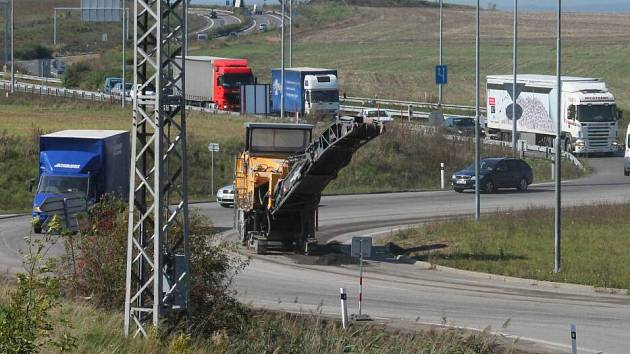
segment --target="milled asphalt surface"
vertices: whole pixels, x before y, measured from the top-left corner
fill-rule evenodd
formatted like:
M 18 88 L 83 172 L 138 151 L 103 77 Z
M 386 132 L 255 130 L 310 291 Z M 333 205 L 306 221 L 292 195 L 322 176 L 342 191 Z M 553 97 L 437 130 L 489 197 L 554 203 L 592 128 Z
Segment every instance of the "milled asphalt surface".
M 373 317 L 420 323 L 446 324 L 463 327 L 482 329 L 487 328 L 523 339 L 534 339 L 539 343 L 567 352 L 570 348 L 569 325 L 577 324 L 580 353 L 628 353 L 627 335 L 630 331 L 630 296 L 605 294 L 588 287 L 562 285 L 556 287 L 533 281 L 514 281 L 487 277 L 461 271 L 433 270 L 416 265 L 381 262 L 369 262 L 366 272 L 364 289 L 365 311 Z M 276 254 L 254 257 L 250 266 L 237 278 L 236 285 L 241 301 L 271 309 L 313 311 L 334 314 L 339 313 L 339 287 L 348 288 L 350 313 L 356 312 L 358 286 L 358 270 L 355 265 L 335 266 L 321 266 L 297 264 L 294 257 Z M 320 244 L 332 239 L 345 241 L 353 234 L 368 233 L 374 230 L 387 230 L 387 226 L 413 224 L 437 217 L 472 214 L 474 210 L 474 194 L 448 191 L 338 196 L 323 197 L 320 212 Z M 595 172 L 587 178 L 563 183 L 563 205 L 574 205 L 603 202 L 624 202 L 630 199 L 630 179 L 622 175 L 622 157 L 588 159 Z M 553 184 L 532 185 L 527 193 L 507 191 L 481 196 L 482 212 L 554 205 Z M 22 237 L 29 232 L 28 217 L 0 219 L 0 262 L 5 268 L 16 269 L 21 264 L 16 252 L 23 244 Z M 216 227 L 232 238 L 233 210 L 206 203 L 191 205 L 212 220 Z

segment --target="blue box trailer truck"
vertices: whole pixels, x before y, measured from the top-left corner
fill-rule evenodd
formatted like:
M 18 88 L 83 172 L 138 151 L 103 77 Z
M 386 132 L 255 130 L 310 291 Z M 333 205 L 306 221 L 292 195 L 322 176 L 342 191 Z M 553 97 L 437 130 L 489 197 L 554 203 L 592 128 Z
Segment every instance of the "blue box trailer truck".
M 81 200 L 86 208 L 96 202 L 105 194 L 112 194 L 124 200 L 128 200 L 129 188 L 130 148 L 130 137 L 128 132 L 112 130 L 65 130 L 40 136 L 39 171 L 39 180 L 33 202 L 34 232 L 39 233 L 50 217 L 64 205 L 66 200 Z
M 339 92 L 337 76 L 337 70 L 329 69 L 302 67 L 296 68 L 285 68 L 284 82 L 285 88 L 285 93 L 284 112 L 292 116 L 297 112 L 301 116 L 312 114 L 319 116 L 336 116 L 339 112 Z M 281 73 L 281 69 L 272 69 L 272 113 L 280 113 L 281 109 L 282 82 Z

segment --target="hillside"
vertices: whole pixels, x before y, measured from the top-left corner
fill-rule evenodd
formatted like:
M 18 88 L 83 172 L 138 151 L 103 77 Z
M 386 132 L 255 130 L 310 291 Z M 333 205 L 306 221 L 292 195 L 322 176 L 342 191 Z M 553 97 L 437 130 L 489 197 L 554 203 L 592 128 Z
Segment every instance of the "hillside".
M 420 100 L 430 99 L 436 92 L 434 81 L 434 66 L 437 62 L 438 10 L 432 7 L 409 8 L 350 6 L 329 3 L 325 5 L 304 5 L 299 8 L 294 33 L 294 65 L 339 68 L 342 89 L 349 95 Z M 615 14 L 600 14 L 596 16 L 580 13 L 564 17 L 563 25 L 564 74 L 601 77 L 606 80 L 624 107 L 630 107 L 630 88 L 624 79 L 630 72 L 626 64 L 630 48 L 625 30 L 630 24 L 630 16 Z M 475 14 L 473 9 L 447 8 L 444 12 L 444 62 L 449 65 L 449 83 L 444 89 L 446 102 L 474 104 L 474 66 Z M 555 13 L 525 12 L 520 14 L 519 39 L 519 72 L 555 74 Z M 500 11 L 483 11 L 481 15 L 481 65 L 482 75 L 511 73 L 512 53 L 512 13 Z M 235 41 L 217 43 L 194 53 L 249 58 L 262 82 L 269 79 L 270 68 L 279 66 L 279 31 L 243 37 Z

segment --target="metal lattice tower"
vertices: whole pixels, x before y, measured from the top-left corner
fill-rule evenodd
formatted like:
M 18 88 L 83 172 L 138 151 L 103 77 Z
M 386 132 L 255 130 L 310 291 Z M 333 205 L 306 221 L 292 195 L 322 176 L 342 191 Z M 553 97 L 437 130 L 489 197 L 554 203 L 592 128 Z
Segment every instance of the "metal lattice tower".
M 147 330 L 152 326 L 156 328 L 165 317 L 188 316 L 189 275 L 187 169 L 186 134 L 184 95 L 184 71 L 185 61 L 181 59 L 186 43 L 186 24 L 187 2 L 183 0 L 135 0 L 134 9 L 134 89 L 138 88 L 133 103 L 132 150 L 131 169 L 124 329 L 126 335 L 147 335 Z

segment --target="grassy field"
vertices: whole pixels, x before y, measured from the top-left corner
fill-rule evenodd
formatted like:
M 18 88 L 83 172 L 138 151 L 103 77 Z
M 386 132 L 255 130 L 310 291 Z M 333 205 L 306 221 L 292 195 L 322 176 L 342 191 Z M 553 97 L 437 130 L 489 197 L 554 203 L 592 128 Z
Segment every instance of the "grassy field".
M 130 130 L 131 108 L 124 109 L 114 104 L 95 104 L 88 102 L 74 102 L 43 97 L 18 95 L 8 99 L 3 94 L 0 98 L 0 157 L 0 183 L 8 187 L 0 190 L 0 211 L 16 211 L 29 209 L 33 194 L 28 191 L 29 180 L 37 178 L 38 138 L 39 134 L 67 129 L 113 129 Z M 441 162 L 445 162 L 447 176 L 468 165 L 473 158 L 473 146 L 471 141 L 455 142 L 440 134 L 426 134 L 409 129 L 406 125 L 396 124 L 388 128 L 385 134 L 366 145 L 355 154 L 352 161 L 324 191 L 328 194 L 359 193 L 433 189 L 439 188 L 439 167 Z M 243 147 L 244 122 L 257 120 L 249 117 L 192 113 L 188 115 L 189 193 L 191 200 L 208 200 L 210 196 L 210 179 L 211 159 L 206 145 L 211 142 L 221 144 L 221 152 L 215 155 L 215 189 L 232 182 L 234 158 Z M 529 160 L 534 169 L 536 183 L 550 179 L 549 162 L 542 160 Z M 510 152 L 495 146 L 484 146 L 482 156 L 504 156 Z M 563 178 L 571 179 L 584 174 L 571 164 L 564 164 Z M 316 129 L 321 129 L 324 125 L 320 123 Z
M 630 241 L 627 236 L 627 231 L 630 226 L 627 216 L 630 211 L 630 204 L 571 207 L 563 209 L 562 252 L 562 273 L 553 274 L 554 262 L 554 213 L 552 209 L 534 208 L 527 210 L 484 216 L 480 222 L 469 219 L 465 219 L 427 224 L 420 227 L 402 231 L 385 239 L 406 248 L 423 247 L 433 248 L 433 251 L 411 252 L 418 259 L 445 266 L 483 272 L 534 279 L 583 284 L 599 287 L 630 289 Z
M 338 322 L 313 313 L 291 314 L 262 311 L 254 311 L 248 323 L 236 328 L 229 333 L 225 330 L 217 331 L 214 335 L 205 337 L 194 337 L 175 333 L 170 335 L 153 335 L 147 339 L 128 339 L 122 336 L 123 316 L 120 312 L 97 309 L 85 303 L 65 302 L 62 308 L 54 316 L 63 316 L 68 322 L 70 329 L 67 333 L 76 338 L 76 347 L 69 352 L 80 354 L 106 353 L 119 354 L 141 354 L 146 353 L 167 354 L 288 353 L 367 353 L 382 354 L 395 353 L 484 354 L 504 353 L 518 354 L 523 352 L 513 347 L 512 343 L 487 333 L 475 333 L 437 328 L 415 332 L 411 331 L 401 332 L 389 329 L 380 324 L 363 326 L 359 325 L 344 331 Z M 60 353 L 59 349 L 52 346 L 44 346 L 38 353 L 47 354 Z M 13 287 L 4 285 L 0 295 L 0 306 L 5 299 L 5 291 Z
M 437 62 L 437 42 L 438 14 L 436 8 L 382 8 L 348 7 L 341 5 L 316 7 L 307 4 L 299 9 L 301 16 L 296 18 L 297 28 L 294 32 L 294 66 L 330 67 L 339 69 L 341 91 L 353 96 L 421 100 L 435 100 L 434 66 Z M 630 109 L 630 86 L 625 78 L 630 72 L 625 60 L 630 54 L 630 43 L 622 28 L 630 26 L 630 16 L 611 14 L 572 14 L 564 18 L 563 67 L 565 75 L 591 76 L 604 78 L 617 98 L 622 108 Z M 444 63 L 449 65 L 449 83 L 444 89 L 446 103 L 474 104 L 474 45 L 475 41 L 474 12 L 468 9 L 446 9 L 444 19 Z M 555 74 L 555 16 L 549 13 L 521 13 L 519 27 L 519 73 Z M 512 70 L 512 16 L 510 12 L 482 11 L 481 74 L 509 74 Z M 278 31 L 239 38 L 235 41 L 216 42 L 209 47 L 196 50 L 194 54 L 203 54 L 248 58 L 262 82 L 270 80 L 270 67 L 280 67 L 280 47 Z M 315 24 L 309 12 L 313 12 L 320 20 Z M 607 53 L 604 60 L 601 53 Z

